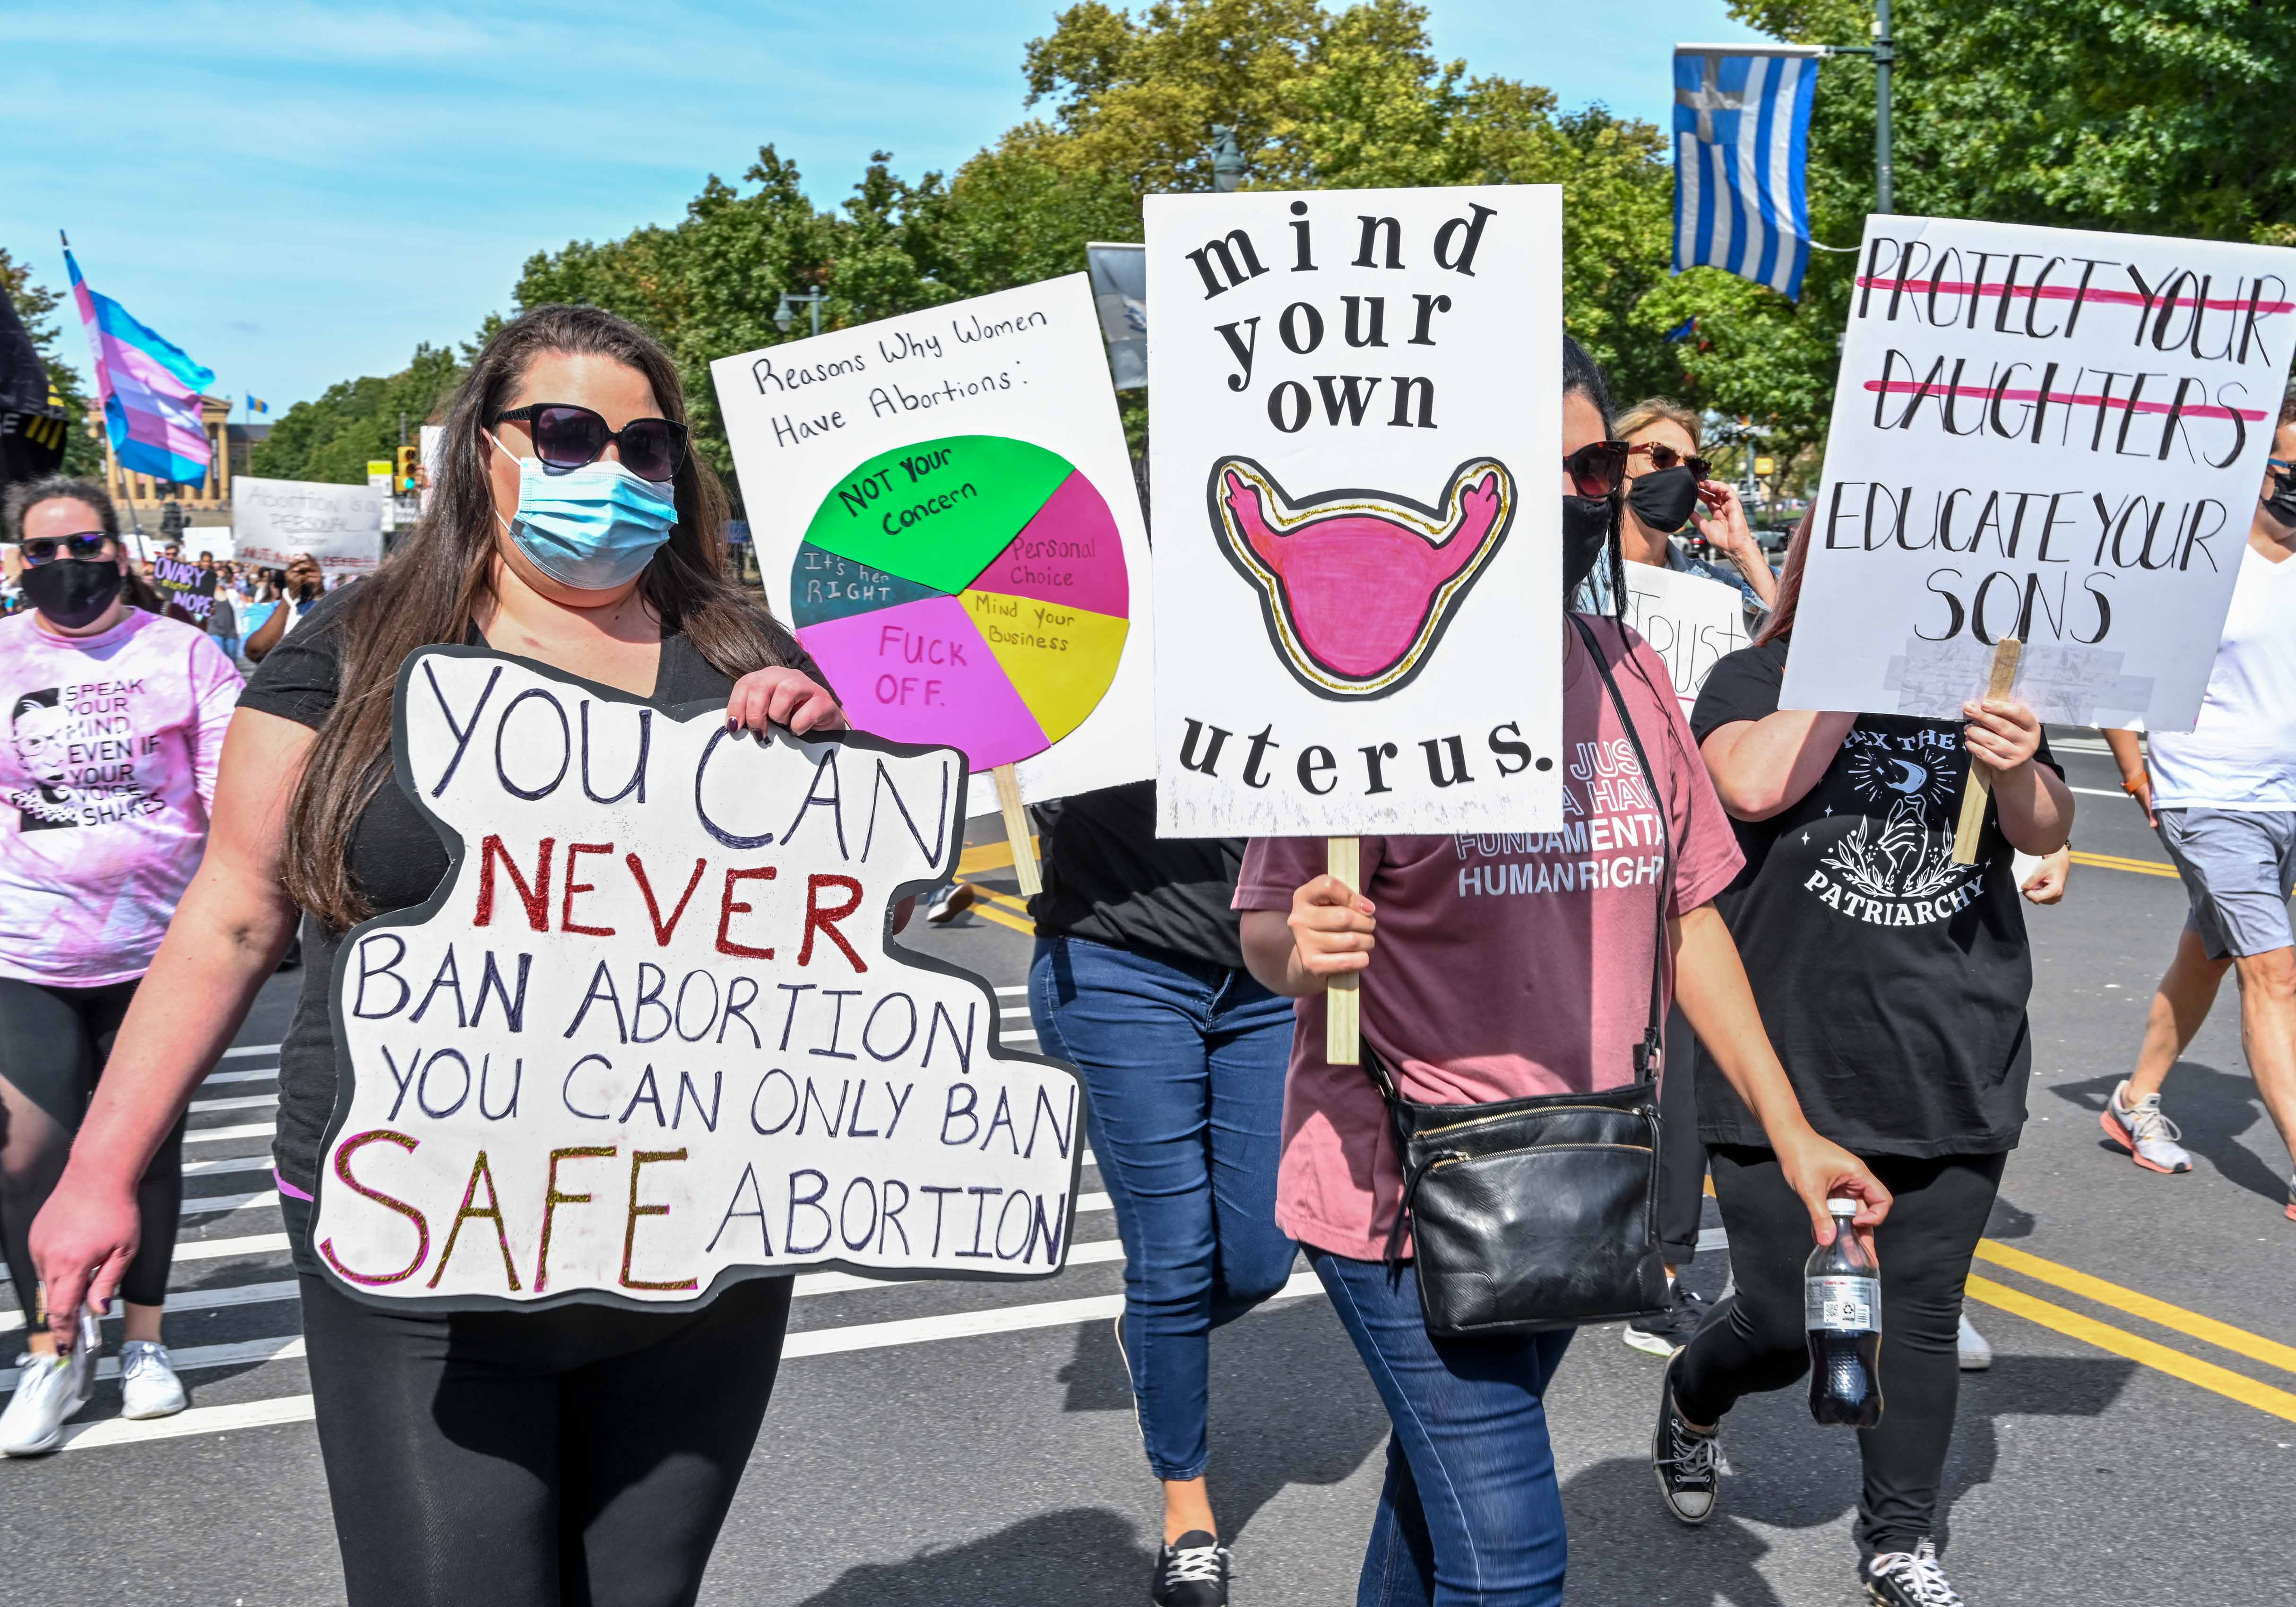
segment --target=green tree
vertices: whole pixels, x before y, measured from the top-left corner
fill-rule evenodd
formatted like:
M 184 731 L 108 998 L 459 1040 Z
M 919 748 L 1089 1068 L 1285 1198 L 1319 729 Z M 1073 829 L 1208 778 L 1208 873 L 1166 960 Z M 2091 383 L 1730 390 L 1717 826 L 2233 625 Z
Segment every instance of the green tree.
M 391 457 L 399 441 L 400 419 L 405 418 L 409 442 L 414 439 L 414 430 L 444 401 L 463 373 L 463 365 L 452 349 L 419 344 L 406 369 L 388 377 L 364 377 L 335 384 L 315 401 L 295 404 L 275 422 L 267 439 L 252 447 L 248 472 L 258 477 L 351 484 L 365 483 L 368 462 Z
M 46 370 L 51 387 L 62 404 L 67 415 L 66 442 L 61 467 L 62 472 L 102 479 L 104 459 L 102 446 L 87 429 L 90 405 L 76 368 L 61 356 L 62 313 L 69 297 L 46 288 L 33 278 L 29 264 L 17 261 L 4 248 L 0 248 L 0 286 L 16 309 Z

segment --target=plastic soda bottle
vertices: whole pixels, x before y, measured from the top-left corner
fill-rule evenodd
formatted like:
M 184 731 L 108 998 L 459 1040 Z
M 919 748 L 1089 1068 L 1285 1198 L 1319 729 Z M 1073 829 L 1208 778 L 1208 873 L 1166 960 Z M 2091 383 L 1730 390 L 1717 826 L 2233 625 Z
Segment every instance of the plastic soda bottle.
M 1879 1268 L 1851 1227 L 1860 1202 L 1848 1197 L 1827 1201 L 1835 1226 L 1833 1243 L 1813 1250 L 1805 1268 L 1805 1306 L 1810 1361 L 1809 1403 L 1813 1418 L 1818 1424 L 1867 1428 L 1879 1423 L 1883 1408 L 1878 1365 L 1881 1329 Z

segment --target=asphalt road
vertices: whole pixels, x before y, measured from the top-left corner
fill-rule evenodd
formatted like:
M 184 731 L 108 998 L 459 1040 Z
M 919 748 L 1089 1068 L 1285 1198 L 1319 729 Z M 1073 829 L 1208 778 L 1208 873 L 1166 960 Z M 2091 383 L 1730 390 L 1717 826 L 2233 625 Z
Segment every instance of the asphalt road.
M 2062 750 L 2080 797 L 2079 864 L 2064 905 L 2036 913 L 2035 1074 L 2025 1143 L 2012 1161 L 1970 1308 L 1999 1355 L 1992 1372 L 1966 1378 L 1947 1486 L 1949 1570 L 1972 1607 L 2198 1601 L 2225 1607 L 2286 1603 L 2296 1496 L 2296 1226 L 2281 1218 L 2288 1164 L 2245 1073 L 2231 988 L 2168 1090 L 2200 1168 L 2179 1179 L 2143 1173 L 2102 1144 L 2096 1111 L 2131 1060 L 2149 996 L 2182 921 L 2182 892 L 2095 741 Z M 1110 1324 L 1121 1283 L 1111 1217 L 1086 1197 L 1072 1268 L 1050 1284 L 845 1287 L 800 1280 L 789 1362 L 702 1598 L 747 1607 L 1069 1607 L 1142 1602 L 1158 1515 Z M 0 1469 L 0 1603 L 325 1603 L 342 1600 L 267 1156 L 277 1043 L 297 979 L 275 979 L 193 1111 L 193 1178 L 168 1333 L 193 1391 L 193 1410 L 155 1423 L 118 1421 L 116 1384 L 105 1384 L 65 1453 Z M 1687 1533 L 1660 1514 L 1644 1460 L 1659 1366 L 1604 1327 L 1578 1335 L 1549 1402 L 1570 1528 L 1573 1601 L 1753 1607 L 1851 1602 L 1853 1441 L 1811 1426 L 1796 1390 L 1744 1404 L 1729 1423 L 1723 1517 Z M 1385 1423 L 1359 1364 L 1308 1277 L 1221 1335 L 1214 1341 L 1213 1495 L 1238 1556 L 1235 1600 L 1245 1607 L 1348 1603 L 1380 1472 Z M 1005 989 L 1008 1033 L 1032 1045 L 1020 992 L 1030 942 L 1011 908 L 993 903 L 916 944 L 963 962 Z M 1693 1286 L 1719 1291 L 1727 1254 L 1702 1255 Z M 972 877 L 1011 900 L 1009 869 Z

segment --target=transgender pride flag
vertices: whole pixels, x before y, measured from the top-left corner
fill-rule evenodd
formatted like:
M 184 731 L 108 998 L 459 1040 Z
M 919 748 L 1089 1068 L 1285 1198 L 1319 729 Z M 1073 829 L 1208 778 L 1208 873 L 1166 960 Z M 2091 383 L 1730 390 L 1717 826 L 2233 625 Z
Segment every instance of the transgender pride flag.
M 210 465 L 210 445 L 203 425 L 199 394 L 214 381 L 214 373 L 129 314 L 115 301 L 88 289 L 67 243 L 65 252 L 70 284 L 89 340 L 110 439 L 120 466 L 166 481 L 196 483 L 206 478 Z

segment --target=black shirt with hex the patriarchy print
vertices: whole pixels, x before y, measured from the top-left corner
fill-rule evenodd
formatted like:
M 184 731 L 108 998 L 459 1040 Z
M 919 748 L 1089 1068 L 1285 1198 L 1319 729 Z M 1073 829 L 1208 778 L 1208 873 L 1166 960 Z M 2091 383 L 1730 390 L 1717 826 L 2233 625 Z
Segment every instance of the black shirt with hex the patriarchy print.
M 1921 1157 L 2001 1152 L 2018 1144 L 2030 1057 L 2026 1007 L 2031 980 L 2030 948 L 2010 849 L 1989 805 L 1975 865 L 1954 865 L 1951 851 L 1968 759 L 1960 722 L 1868 714 L 1858 718 L 1822 778 L 1801 800 L 1766 821 L 1733 823 L 1747 865 L 1717 902 L 1740 948 L 1766 1028 L 1814 1127 L 1855 1152 Z M 1690 722 L 1700 742 L 1719 727 L 1776 712 L 1788 644 L 1780 640 L 1726 656 L 1707 678 Z M 1697 1089 L 1701 1136 L 1710 1144 L 1766 1145 L 1763 1129 L 1702 1052 Z M 2039 761 L 2055 767 L 2044 738 Z

